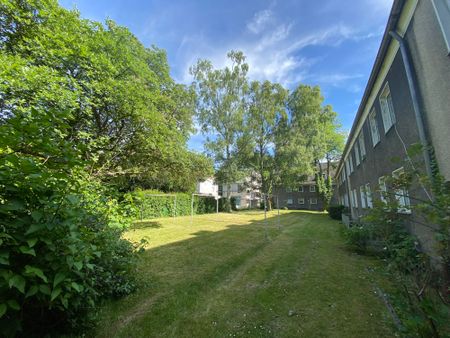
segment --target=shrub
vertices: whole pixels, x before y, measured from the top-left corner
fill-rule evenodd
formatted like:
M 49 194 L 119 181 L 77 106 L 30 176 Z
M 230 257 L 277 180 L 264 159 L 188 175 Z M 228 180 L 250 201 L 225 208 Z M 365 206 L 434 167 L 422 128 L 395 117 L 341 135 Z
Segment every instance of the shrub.
M 369 226 L 358 225 L 354 226 L 348 228 L 344 230 L 344 234 L 347 244 L 352 248 L 359 253 L 363 253 L 367 252 L 368 247 L 369 243 L 372 238 L 372 232 Z
M 168 217 L 177 216 L 186 216 L 191 214 L 192 194 L 186 193 L 176 193 L 176 210 L 174 210 L 175 206 L 173 194 L 166 194 L 163 192 L 156 190 L 136 190 L 135 192 L 126 194 L 124 197 L 121 208 L 123 214 L 132 219 L 144 219 Z M 194 213 L 198 214 L 213 213 L 217 211 L 217 206 L 215 198 L 211 197 L 194 196 Z M 219 200 L 219 208 L 220 210 L 221 204 Z M 151 196 L 153 195 L 160 195 L 158 196 Z
M 345 206 L 341 205 L 330 205 L 327 209 L 329 216 L 333 219 L 337 220 L 341 220 L 342 218 L 342 214 L 345 208 Z

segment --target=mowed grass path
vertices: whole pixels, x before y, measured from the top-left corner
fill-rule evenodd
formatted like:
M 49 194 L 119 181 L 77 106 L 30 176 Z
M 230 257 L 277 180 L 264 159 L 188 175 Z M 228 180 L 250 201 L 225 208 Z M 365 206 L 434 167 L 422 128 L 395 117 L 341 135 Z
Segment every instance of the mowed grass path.
M 341 225 L 324 214 L 315 213 L 284 211 L 279 218 L 279 227 L 274 213 L 270 214 L 268 222 L 264 222 L 262 212 L 244 212 L 229 214 L 195 216 L 193 223 L 189 217 L 157 220 L 144 224 L 149 227 L 129 231 L 125 236 L 132 240 L 137 241 L 144 237 L 150 241 L 139 268 L 139 275 L 145 283 L 136 293 L 124 299 L 108 304 L 102 312 L 101 318 L 96 335 L 102 337 L 345 337 L 395 337 L 391 318 L 382 301 L 374 291 L 373 283 L 383 282 L 382 277 L 366 268 L 377 265 L 373 260 L 347 252 L 339 232 Z

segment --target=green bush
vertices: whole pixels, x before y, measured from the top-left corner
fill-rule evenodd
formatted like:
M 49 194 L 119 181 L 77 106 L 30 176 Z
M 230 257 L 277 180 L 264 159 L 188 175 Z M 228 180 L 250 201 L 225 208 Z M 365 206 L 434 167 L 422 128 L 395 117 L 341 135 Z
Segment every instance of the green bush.
M 364 253 L 367 252 L 368 246 L 372 238 L 372 231 L 370 226 L 357 225 L 359 226 L 353 226 L 348 228 L 344 230 L 344 234 L 347 244 L 356 251 L 360 253 Z
M 329 216 L 333 219 L 337 220 L 341 220 L 342 218 L 342 214 L 345 208 L 345 206 L 341 205 L 329 205 L 327 209 Z
M 139 190 L 125 195 L 122 208 L 124 214 L 133 219 L 146 219 L 167 217 L 191 215 L 192 201 L 192 194 L 186 193 L 176 193 L 176 207 L 175 204 L 175 197 L 157 190 Z M 203 214 L 216 212 L 217 208 L 216 199 L 213 197 L 195 196 L 194 194 L 194 214 Z M 153 195 L 161 195 L 159 196 L 151 196 Z

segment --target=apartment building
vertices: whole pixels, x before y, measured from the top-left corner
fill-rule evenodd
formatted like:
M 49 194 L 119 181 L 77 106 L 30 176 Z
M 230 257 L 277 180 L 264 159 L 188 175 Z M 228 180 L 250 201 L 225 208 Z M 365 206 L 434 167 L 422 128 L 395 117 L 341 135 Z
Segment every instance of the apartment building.
M 389 190 L 385 183 L 387 176 L 400 176 L 405 169 L 405 163 L 396 159 L 406 159 L 408 148 L 415 144 L 421 144 L 433 147 L 433 152 L 424 149 L 416 166 L 423 172 L 431 174 L 430 159 L 435 159 L 443 176 L 450 180 L 450 87 L 450 0 L 395 0 L 390 15 L 380 48 L 347 142 L 343 155 L 336 172 L 337 187 L 335 191 L 335 199 L 349 207 L 352 220 L 357 221 L 372 207 L 376 199 L 383 199 L 383 191 Z M 409 230 L 418 236 L 426 250 L 431 250 L 434 236 L 433 229 L 414 221 L 414 214 L 411 207 L 418 200 L 427 200 L 430 193 L 420 186 L 414 186 L 408 191 L 393 191 L 400 205 L 399 211 L 411 219 Z

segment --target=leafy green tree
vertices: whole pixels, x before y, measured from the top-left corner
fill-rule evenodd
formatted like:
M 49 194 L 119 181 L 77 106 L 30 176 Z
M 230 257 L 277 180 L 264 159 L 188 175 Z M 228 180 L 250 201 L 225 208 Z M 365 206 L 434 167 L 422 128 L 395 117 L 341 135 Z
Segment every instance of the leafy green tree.
M 245 100 L 248 85 L 247 78 L 248 66 L 245 62 L 245 57 L 242 52 L 231 51 L 227 54 L 232 66 L 222 69 L 214 69 L 210 61 L 200 59 L 197 64 L 190 69 L 195 80 L 193 84 L 197 94 L 197 119 L 201 127 L 202 132 L 207 134 L 206 149 L 213 156 L 217 171 L 216 175 L 219 182 L 227 185 L 227 199 L 230 200 L 230 185 L 241 177 L 241 164 L 239 160 L 239 145 L 242 144 L 243 132 L 244 111 L 246 107 Z
M 271 194 L 277 178 L 277 163 L 275 160 L 275 140 L 278 124 L 281 120 L 286 118 L 286 112 L 285 103 L 288 95 L 287 90 L 278 84 L 273 84 L 268 81 L 260 82 L 255 81 L 250 84 L 250 88 L 248 98 L 248 109 L 246 112 L 245 123 L 247 136 L 246 143 L 249 148 L 245 153 L 248 154 L 243 159 L 251 169 L 252 173 L 257 173 L 257 177 L 261 184 L 260 191 L 265 194 Z
M 300 85 L 291 93 L 288 101 L 288 105 L 291 116 L 291 120 L 289 124 L 289 130 L 290 136 L 296 145 L 297 152 L 304 155 L 304 159 L 307 163 L 303 163 L 304 173 L 315 174 L 318 185 L 318 191 L 327 206 L 331 198 L 333 185 L 330 173 L 333 162 L 339 157 L 344 145 L 344 135 L 339 131 L 340 125 L 337 121 L 337 115 L 330 105 L 323 105 L 324 99 L 318 86 L 313 87 L 305 85 Z M 326 174 L 321 163 L 325 160 Z

